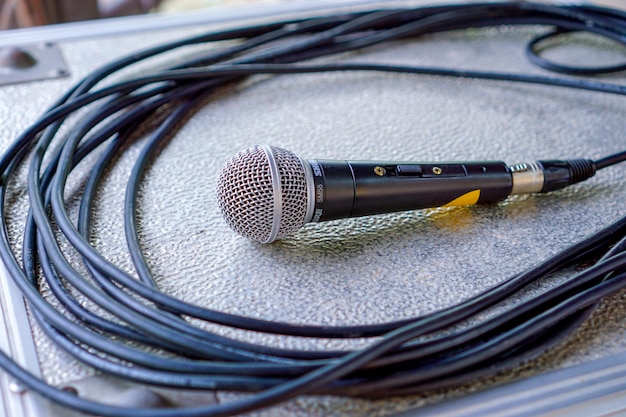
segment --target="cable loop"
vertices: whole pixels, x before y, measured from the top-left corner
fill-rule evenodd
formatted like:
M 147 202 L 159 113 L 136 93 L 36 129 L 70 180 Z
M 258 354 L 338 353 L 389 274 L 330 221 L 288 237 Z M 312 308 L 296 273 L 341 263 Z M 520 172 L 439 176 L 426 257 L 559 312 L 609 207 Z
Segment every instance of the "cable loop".
M 586 76 L 606 74 L 624 71 L 626 70 L 626 62 L 618 64 L 588 67 L 567 65 L 548 60 L 539 54 L 546 50 L 549 46 L 545 46 L 541 49 L 541 44 L 547 41 L 565 34 L 574 33 L 574 31 L 566 30 L 557 30 L 537 37 L 527 44 L 526 53 L 529 60 L 534 64 L 542 68 L 552 72 L 571 75 L 582 75 Z M 554 47 L 554 44 L 549 47 Z

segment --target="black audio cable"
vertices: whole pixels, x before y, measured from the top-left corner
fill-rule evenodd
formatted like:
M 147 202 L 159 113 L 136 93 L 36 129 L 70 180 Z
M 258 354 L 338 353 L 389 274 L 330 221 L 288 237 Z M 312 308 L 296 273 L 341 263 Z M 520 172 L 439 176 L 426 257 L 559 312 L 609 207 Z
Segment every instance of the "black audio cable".
M 162 141 L 167 140 L 195 109 L 218 91 L 256 74 L 284 74 L 341 71 L 370 71 L 411 73 L 547 85 L 556 88 L 575 88 L 597 93 L 626 95 L 626 86 L 586 78 L 472 71 L 404 65 L 344 62 L 335 56 L 390 41 L 408 39 L 431 33 L 503 25 L 544 25 L 552 30 L 530 41 L 526 51 L 531 61 L 547 70 L 568 75 L 589 76 L 625 70 L 625 64 L 594 68 L 576 68 L 552 62 L 541 56 L 542 45 L 570 32 L 585 31 L 626 46 L 626 13 L 594 6 L 558 6 L 519 2 L 466 4 L 362 11 L 307 19 L 287 20 L 208 33 L 135 53 L 94 71 L 73 87 L 13 142 L 0 159 L 0 209 L 3 213 L 0 254 L 8 272 L 22 292 L 42 329 L 58 346 L 95 369 L 135 381 L 168 387 L 255 392 L 250 397 L 224 404 L 184 409 L 131 409 L 92 402 L 46 384 L 20 367 L 1 351 L 0 366 L 28 388 L 66 407 L 101 416 L 215 416 L 232 415 L 272 405 L 299 395 L 328 394 L 373 398 L 408 394 L 450 386 L 493 373 L 533 357 L 562 340 L 590 314 L 598 300 L 626 287 L 626 217 L 546 260 L 461 303 L 424 316 L 378 324 L 329 327 L 268 321 L 206 309 L 186 303 L 160 291 L 143 254 L 137 232 L 137 194 L 145 170 Z M 145 119 L 158 120 L 129 177 L 124 207 L 126 239 L 138 279 L 107 260 L 89 242 L 95 231 L 90 221 L 97 190 L 103 177 L 124 147 L 146 129 Z M 234 340 L 195 326 L 187 317 L 232 328 L 292 336 L 328 338 L 375 337 L 367 347 L 352 351 L 310 351 L 277 348 Z M 540 295 L 472 325 L 456 326 L 510 297 L 541 278 L 584 261 L 592 265 Z M 113 83 L 108 79 L 118 71 L 185 46 L 233 40 L 171 68 Z M 21 243 L 8 234 L 13 226 L 7 215 L 12 178 L 27 164 L 29 208 Z M 89 155 L 97 156 L 86 178 L 77 220 L 70 219 L 64 194 L 66 182 L 75 167 Z M 626 150 L 591 162 L 597 171 L 626 161 Z M 65 238 L 82 259 L 87 272 L 67 260 L 59 243 Z M 60 312 L 42 293 L 42 278 L 65 313 Z M 75 298 L 77 292 L 98 308 L 90 308 Z

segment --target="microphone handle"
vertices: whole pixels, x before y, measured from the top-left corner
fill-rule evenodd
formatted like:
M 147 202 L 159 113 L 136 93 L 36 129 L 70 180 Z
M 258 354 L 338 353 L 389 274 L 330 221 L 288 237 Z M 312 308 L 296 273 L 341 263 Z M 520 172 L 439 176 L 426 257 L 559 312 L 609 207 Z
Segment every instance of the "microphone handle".
M 310 213 L 308 221 L 315 222 L 337 219 L 444 206 L 455 206 L 492 203 L 506 199 L 511 193 L 513 185 L 512 172 L 508 165 L 500 161 L 424 163 L 420 162 L 383 162 L 361 161 L 311 160 L 307 162 L 311 170 L 314 204 L 309 203 Z

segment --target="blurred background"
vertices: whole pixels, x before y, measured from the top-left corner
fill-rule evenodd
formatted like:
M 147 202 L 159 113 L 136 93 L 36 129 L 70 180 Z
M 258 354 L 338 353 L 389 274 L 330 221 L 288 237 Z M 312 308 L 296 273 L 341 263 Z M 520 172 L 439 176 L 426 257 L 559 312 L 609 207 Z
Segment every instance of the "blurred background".
M 305 0 L 0 0 L 0 30 L 84 20 L 149 13 L 171 13 L 222 6 L 230 6 L 251 4 L 274 3 L 282 1 L 307 1 Z M 546 2 L 559 3 L 591 3 L 626 9 L 626 0 L 541 0 Z
M 275 3 L 282 0 L 0 0 L 0 30 L 36 26 L 59 23 L 139 14 L 150 13 L 172 13 L 210 7 L 267 3 Z

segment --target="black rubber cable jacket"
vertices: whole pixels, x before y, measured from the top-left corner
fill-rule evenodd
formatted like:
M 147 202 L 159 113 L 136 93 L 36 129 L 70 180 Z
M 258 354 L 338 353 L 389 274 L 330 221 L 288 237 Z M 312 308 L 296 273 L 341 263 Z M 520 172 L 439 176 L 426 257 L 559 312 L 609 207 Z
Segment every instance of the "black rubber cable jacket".
M 429 315 L 379 324 L 331 327 L 272 322 L 199 308 L 160 292 L 143 256 L 135 224 L 137 190 L 156 146 L 171 135 L 197 101 L 250 76 L 338 71 L 378 71 L 482 79 L 580 89 L 596 93 L 626 95 L 626 86 L 588 79 L 371 63 L 327 62 L 331 54 L 352 53 L 369 46 L 438 32 L 501 25 L 545 25 L 557 29 L 535 38 L 526 46 L 530 60 L 551 72 L 591 76 L 621 69 L 622 64 L 595 68 L 562 66 L 538 55 L 540 43 L 560 32 L 585 31 L 626 46 L 626 13 L 593 6 L 556 6 L 528 3 L 478 3 L 406 9 L 376 10 L 327 16 L 316 19 L 294 19 L 200 35 L 137 52 L 100 68 L 75 85 L 17 139 L 0 158 L 0 210 L 5 213 L 7 186 L 22 159 L 30 152 L 29 191 L 32 206 L 26 220 L 21 265 L 13 254 L 5 216 L 2 225 L 0 255 L 44 330 L 62 348 L 97 369 L 155 385 L 263 392 L 230 404 L 178 410 L 126 409 L 82 400 L 28 375 L 0 351 L 0 366 L 25 385 L 58 403 L 93 414 L 112 416 L 207 416 L 230 415 L 272 405 L 300 394 L 334 394 L 372 397 L 410 394 L 482 377 L 531 358 L 560 341 L 590 314 L 598 300 L 626 286 L 626 218 L 468 300 Z M 158 118 L 160 125 L 143 151 L 128 182 L 125 215 L 129 251 L 137 268 L 135 277 L 107 261 L 89 242 L 91 234 L 90 214 L 100 180 L 141 124 L 137 118 Z M 240 329 L 299 336 L 336 338 L 379 337 L 366 348 L 349 352 L 289 350 L 241 342 L 187 324 L 186 316 Z M 592 260 L 595 264 L 543 293 L 476 325 L 453 329 L 447 334 L 438 334 L 507 299 L 528 285 L 555 272 L 565 271 L 577 262 Z M 188 45 L 224 41 L 234 41 L 164 70 L 112 84 L 102 81 L 131 65 Z M 67 212 L 64 191 L 67 178 L 81 160 L 107 146 L 87 182 L 76 226 Z M 84 277 L 67 259 L 57 240 L 62 235 L 71 242 L 91 274 Z M 38 291 L 40 274 L 69 315 L 59 313 Z M 626 161 L 626 150 L 593 161 L 600 170 Z M 78 290 L 116 319 L 102 317 L 73 298 Z M 164 357 L 126 345 L 123 339 L 166 350 L 174 357 Z M 75 123 L 67 117 L 87 106 L 91 111 Z M 59 137 L 62 125 L 72 123 L 67 137 Z M 135 364 L 127 368 L 120 360 Z M 303 62 L 317 57 L 325 60 Z

